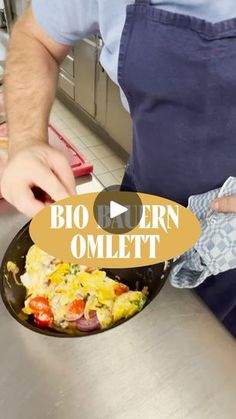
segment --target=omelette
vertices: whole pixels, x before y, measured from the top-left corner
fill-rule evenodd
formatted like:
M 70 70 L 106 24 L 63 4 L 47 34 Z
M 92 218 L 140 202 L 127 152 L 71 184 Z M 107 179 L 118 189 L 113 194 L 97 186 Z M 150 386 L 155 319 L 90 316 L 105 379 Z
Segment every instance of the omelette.
M 108 328 L 123 319 L 127 319 L 143 309 L 147 301 L 147 296 L 148 292 L 146 288 L 141 291 L 131 290 L 124 284 L 108 277 L 105 271 L 97 269 L 92 269 L 82 265 L 65 263 L 49 255 L 40 249 L 34 244 L 29 250 L 26 257 L 25 272 L 21 277 L 21 281 L 26 289 L 26 296 L 23 311 L 26 316 L 33 316 L 34 321 L 39 327 L 59 328 L 75 330 L 86 332 Z

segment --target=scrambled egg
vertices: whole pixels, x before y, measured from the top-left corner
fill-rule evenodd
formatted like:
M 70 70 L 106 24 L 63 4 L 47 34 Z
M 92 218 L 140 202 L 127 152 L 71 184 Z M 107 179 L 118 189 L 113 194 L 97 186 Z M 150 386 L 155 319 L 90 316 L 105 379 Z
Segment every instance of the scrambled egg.
M 36 297 L 43 297 L 47 299 L 53 314 L 54 323 L 56 326 L 69 327 L 72 325 L 67 321 L 69 307 L 74 302 L 80 300 L 84 300 L 84 308 L 83 317 L 89 320 L 90 313 L 95 311 L 101 328 L 106 328 L 110 326 L 121 319 L 130 317 L 142 309 L 147 301 L 146 292 L 134 291 L 129 291 L 128 287 L 121 288 L 121 283 L 108 277 L 104 271 L 98 270 L 91 271 L 85 266 L 76 265 L 64 263 L 40 250 L 36 245 L 33 245 L 28 252 L 26 259 L 26 272 L 21 276 L 21 280 L 27 291 L 25 305 L 23 312 L 29 315 L 34 313 L 30 307 L 30 301 Z

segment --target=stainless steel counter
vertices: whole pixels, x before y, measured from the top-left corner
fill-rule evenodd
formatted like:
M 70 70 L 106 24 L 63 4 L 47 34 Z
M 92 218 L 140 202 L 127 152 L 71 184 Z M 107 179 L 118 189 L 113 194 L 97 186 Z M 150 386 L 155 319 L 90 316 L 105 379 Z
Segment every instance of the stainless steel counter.
M 62 339 L 45 337 L 34 333 L 21 326 L 10 316 L 0 301 L 0 361 L 1 365 L 0 382 L 0 415 L 2 419 L 126 419 L 221 419 L 235 419 L 236 409 L 236 348 L 235 341 L 202 305 L 193 294 L 188 291 L 176 290 L 167 285 L 156 300 L 136 317 L 120 327 L 96 336 L 79 339 Z M 2 200 L 0 206 L 0 260 L 11 240 L 27 220 Z M 82 192 L 100 188 L 98 183 L 91 181 L 80 188 Z

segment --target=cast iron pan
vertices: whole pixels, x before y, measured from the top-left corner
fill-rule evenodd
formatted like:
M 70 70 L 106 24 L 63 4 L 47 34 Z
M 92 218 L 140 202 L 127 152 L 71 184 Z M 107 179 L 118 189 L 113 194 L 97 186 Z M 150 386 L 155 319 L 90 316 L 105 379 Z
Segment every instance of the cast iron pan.
M 72 334 L 62 329 L 54 330 L 47 328 L 43 328 L 37 327 L 32 320 L 23 314 L 21 310 L 24 306 L 25 292 L 25 288 L 20 282 L 20 275 L 24 273 L 25 261 L 25 257 L 30 247 L 33 243 L 29 234 L 29 222 L 18 233 L 9 246 L 4 256 L 0 270 L 0 290 L 3 301 L 7 309 L 16 320 L 24 326 L 31 330 L 45 335 L 57 337 L 80 337 L 103 332 L 104 330 L 92 332 L 74 332 Z M 165 270 L 165 263 L 158 264 L 147 267 L 122 269 L 106 269 L 107 274 L 114 279 L 119 279 L 130 287 L 131 290 L 141 290 L 145 286 L 149 288 L 148 304 L 157 296 L 166 281 L 170 270 L 170 266 Z M 19 273 L 17 274 L 15 279 L 12 273 L 8 273 L 7 264 L 8 261 L 14 262 L 19 269 Z M 116 323 L 115 327 L 119 324 L 123 323 L 128 320 L 124 320 Z

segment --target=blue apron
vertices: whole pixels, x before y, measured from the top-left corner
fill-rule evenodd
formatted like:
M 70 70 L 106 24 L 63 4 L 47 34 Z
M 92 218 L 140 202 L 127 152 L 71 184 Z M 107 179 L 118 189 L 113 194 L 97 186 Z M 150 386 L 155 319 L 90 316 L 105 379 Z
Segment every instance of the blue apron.
M 236 18 L 214 24 L 197 18 L 165 11 L 152 6 L 150 0 L 136 0 L 135 4 L 127 7 L 127 15 L 121 41 L 118 74 L 119 83 L 128 100 L 133 121 L 133 150 L 122 185 L 122 189 L 144 192 L 169 198 L 186 205 L 190 195 L 202 193 L 221 186 L 229 176 L 236 176 Z M 236 271 L 232 271 L 210 278 L 196 291 L 228 329 L 236 336 Z

